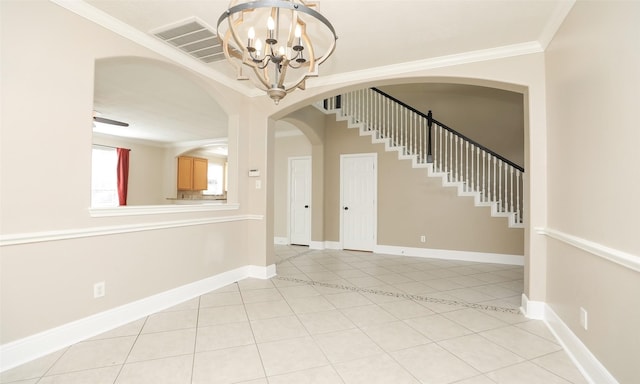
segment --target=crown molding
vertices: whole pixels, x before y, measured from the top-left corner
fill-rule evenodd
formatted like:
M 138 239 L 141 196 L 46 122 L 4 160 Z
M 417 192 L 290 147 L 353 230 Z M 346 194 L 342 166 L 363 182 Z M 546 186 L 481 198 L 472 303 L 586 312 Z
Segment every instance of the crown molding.
M 462 53 L 384 66 L 326 76 L 319 78 L 309 79 L 307 89 L 323 86 L 338 85 L 381 78 L 385 79 L 390 76 L 404 74 L 419 71 L 498 59 L 544 52 L 540 43 L 536 41 L 530 42 Z
M 556 8 L 548 21 L 539 37 L 538 41 L 539 41 L 544 51 L 550 43 L 564 21 L 566 17 L 574 5 L 576 0 L 566 0 L 564 1 L 558 2 Z
M 81 0 L 49 0 L 52 2 L 86 19 L 111 31 L 160 55 L 180 65 L 196 72 L 202 75 L 234 90 L 246 96 L 252 97 L 264 94 L 255 89 L 248 89 L 240 85 L 239 81 L 230 79 L 225 75 L 190 57 L 147 34 L 136 29 L 129 25 Z
M 360 82 L 419 71 L 530 54 L 543 52 L 575 2 L 575 0 L 561 2 L 546 26 L 538 41 L 534 41 L 425 59 L 336 74 L 310 78 L 306 79 L 306 90 L 325 86 L 339 86 L 347 83 Z M 172 61 L 234 90 L 245 96 L 253 98 L 264 96 L 264 92 L 256 88 L 245 88 L 239 81 L 235 80 L 180 52 L 147 34 L 138 30 L 81 0 L 49 0 L 54 3 L 144 47 Z

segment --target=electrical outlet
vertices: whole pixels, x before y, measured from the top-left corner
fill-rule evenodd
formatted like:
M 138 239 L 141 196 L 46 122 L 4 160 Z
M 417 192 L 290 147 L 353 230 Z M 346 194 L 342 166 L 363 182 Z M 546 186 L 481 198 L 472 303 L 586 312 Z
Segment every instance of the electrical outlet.
M 104 296 L 105 294 L 105 282 L 103 281 L 101 282 L 95 283 L 93 287 L 94 298 L 99 298 Z
M 425 235 L 421 235 L 420 237 L 420 241 L 423 243 L 427 242 L 426 241 L 426 237 Z
M 587 330 L 588 328 L 588 314 L 585 308 L 580 307 L 580 325 L 584 328 L 582 329 Z

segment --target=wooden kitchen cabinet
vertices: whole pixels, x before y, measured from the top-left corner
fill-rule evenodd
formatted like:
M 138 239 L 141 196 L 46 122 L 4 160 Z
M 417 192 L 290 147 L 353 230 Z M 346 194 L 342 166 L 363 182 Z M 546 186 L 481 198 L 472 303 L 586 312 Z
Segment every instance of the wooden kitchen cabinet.
M 208 160 L 203 158 L 197 158 L 184 156 L 180 156 L 178 159 L 178 165 L 177 190 L 206 190 L 208 186 L 207 180 Z

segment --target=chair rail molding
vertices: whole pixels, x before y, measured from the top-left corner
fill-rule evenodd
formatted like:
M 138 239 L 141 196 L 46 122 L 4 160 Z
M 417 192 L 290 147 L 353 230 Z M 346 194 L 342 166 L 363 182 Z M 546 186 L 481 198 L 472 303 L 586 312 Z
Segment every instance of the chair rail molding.
M 48 231 L 8 234 L 0 235 L 0 247 L 19 245 L 33 243 L 81 238 L 117 234 L 173 228 L 229 222 L 249 220 L 264 220 L 263 215 L 238 215 L 234 216 L 226 216 L 154 222 L 118 225 L 110 226 L 102 226 L 79 228 L 75 228 L 63 230 Z
M 640 255 L 636 255 L 609 247 L 599 243 L 595 242 L 554 229 L 545 227 L 536 227 L 535 230 L 538 234 L 544 235 L 575 247 L 607 260 L 640 273 Z

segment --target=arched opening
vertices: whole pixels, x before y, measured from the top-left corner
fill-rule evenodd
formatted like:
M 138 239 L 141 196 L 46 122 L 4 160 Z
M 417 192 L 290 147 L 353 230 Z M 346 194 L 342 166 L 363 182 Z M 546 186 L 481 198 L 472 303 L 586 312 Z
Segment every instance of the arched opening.
M 107 119 L 125 122 L 128 126 L 122 126 L 94 121 L 92 142 L 95 149 L 109 150 L 118 147 L 131 149 L 127 205 L 160 205 L 180 203 L 199 203 L 206 194 L 200 187 L 192 187 L 187 191 L 176 186 L 178 157 L 183 153 L 197 151 L 200 159 L 208 159 L 210 164 L 226 163 L 228 124 L 228 115 L 216 100 L 205 80 L 170 63 L 141 57 L 113 57 L 96 60 L 94 79 L 94 114 Z M 94 181 L 99 176 L 94 169 L 92 177 Z M 226 197 L 226 191 L 216 195 L 222 198 Z
M 424 79 L 399 80 L 394 84 L 381 84 L 379 88 L 389 91 L 394 97 L 404 99 L 416 109 L 429 109 L 429 101 L 419 104 L 428 95 L 444 115 L 459 112 L 466 114 L 457 121 L 466 123 L 467 135 L 472 136 L 474 121 L 480 125 L 478 141 L 483 141 L 483 135 L 499 147 L 509 149 L 508 155 L 517 163 L 525 166 L 528 141 L 528 112 L 526 88 L 497 82 L 476 80 L 432 78 Z M 416 198 L 416 194 L 406 194 L 402 189 L 403 182 L 398 175 L 411 172 L 388 167 L 379 171 L 394 176 L 379 180 L 380 187 L 387 200 L 378 202 L 378 212 L 381 222 L 378 231 L 377 249 L 384 252 L 410 255 L 416 253 L 423 255 L 434 254 L 424 250 L 444 251 L 445 255 L 455 258 L 466 252 L 470 254 L 501 254 L 518 257 L 510 258 L 510 262 L 524 263 L 525 245 L 525 234 L 523 229 L 509 230 L 505 221 L 499 220 L 500 229 L 494 228 L 496 233 L 519 232 L 515 235 L 508 235 L 503 242 L 505 246 L 481 245 L 483 239 L 493 237 L 483 232 L 488 226 L 483 224 L 471 225 L 467 230 L 469 234 L 467 246 L 462 244 L 467 241 L 456 238 L 455 230 L 449 231 L 451 241 L 438 242 L 439 238 L 444 239 L 446 230 L 438 234 L 437 229 L 428 229 L 429 233 L 423 234 L 419 228 L 424 224 L 424 220 L 407 220 L 410 215 L 418 215 L 420 202 Z M 322 225 L 321 230 L 314 230 L 316 236 L 312 245 L 323 249 L 340 248 L 341 241 L 337 216 L 340 209 L 338 196 L 340 192 L 331 186 L 339 185 L 337 158 L 340 153 L 356 153 L 370 151 L 362 143 L 351 149 L 347 147 L 357 141 L 357 134 L 346 136 L 331 135 L 327 129 L 336 129 L 337 125 L 328 116 L 324 122 L 314 121 L 314 123 L 323 125 L 323 129 L 308 130 L 308 132 L 325 132 L 320 136 L 323 170 L 322 183 L 323 207 L 321 220 L 314 220 L 314 226 Z M 280 118 L 288 119 L 301 114 L 311 115 L 310 109 L 315 108 L 307 105 Z M 519 307 L 522 287 L 510 297 L 512 307 Z M 423 183 L 414 183 L 405 190 L 428 189 Z M 332 96 L 357 88 L 352 86 L 322 96 Z M 437 212 L 434 220 L 440 221 L 445 213 Z M 450 229 L 465 226 L 452 221 Z M 485 132 L 492 121 L 496 124 L 491 132 Z M 495 259 L 480 257 L 479 261 L 490 262 Z M 389 184 L 395 184 L 396 190 L 387 188 Z M 339 149 L 333 148 L 338 142 L 342 143 Z M 460 218 L 462 222 L 476 219 Z M 437 207 L 432 207 L 431 213 L 435 212 Z M 276 208 L 274 215 L 280 214 Z M 489 148 L 495 145 L 486 143 Z M 454 126 L 461 123 L 449 123 Z M 314 181 L 319 178 L 314 174 Z M 483 215 L 488 215 L 486 208 Z

